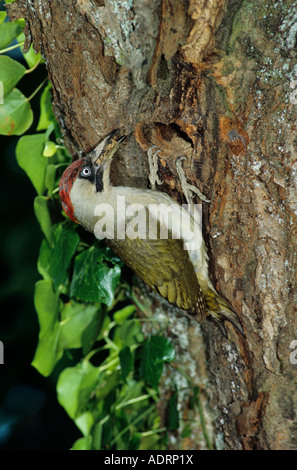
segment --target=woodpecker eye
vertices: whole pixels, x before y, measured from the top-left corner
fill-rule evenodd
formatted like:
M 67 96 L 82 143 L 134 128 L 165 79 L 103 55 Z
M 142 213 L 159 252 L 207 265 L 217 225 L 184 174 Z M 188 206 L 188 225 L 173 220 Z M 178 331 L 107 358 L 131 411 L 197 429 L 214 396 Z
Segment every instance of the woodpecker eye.
M 81 176 L 86 178 L 90 177 L 92 172 L 90 167 L 88 166 L 87 166 L 83 168 L 81 172 Z

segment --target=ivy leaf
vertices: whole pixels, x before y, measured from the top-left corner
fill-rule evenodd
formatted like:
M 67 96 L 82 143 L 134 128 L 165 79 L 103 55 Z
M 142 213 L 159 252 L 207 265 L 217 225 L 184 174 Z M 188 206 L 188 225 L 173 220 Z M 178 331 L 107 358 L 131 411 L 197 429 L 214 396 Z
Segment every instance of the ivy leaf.
M 45 134 L 37 134 L 35 135 L 28 135 L 21 137 L 18 141 L 16 148 L 16 155 L 17 161 L 20 167 L 24 170 L 31 181 L 36 190 L 39 195 L 44 192 L 44 184 L 46 168 L 48 163 L 48 160 L 42 156 L 43 149 L 45 140 Z M 1 111 L 1 105 L 0 108 Z
M 120 351 L 119 356 L 123 380 L 126 381 L 127 378 L 132 369 L 133 363 L 133 358 L 129 347 L 127 346 Z
M 5 55 L 0 55 L 0 82 L 2 82 L 3 86 L 4 93 L 4 97 L 8 95 L 23 76 L 26 70 L 25 67 L 18 62 Z
M 119 348 L 123 348 L 125 346 L 131 346 L 139 343 L 143 341 L 143 334 L 141 330 L 140 322 L 137 320 L 126 320 L 124 323 L 116 328 L 115 329 L 113 341 Z
M 23 50 L 24 47 L 22 45 L 21 50 L 26 61 L 29 67 L 31 68 L 33 67 L 40 61 L 41 63 L 44 62 L 40 53 L 38 53 L 36 54 L 34 50 L 33 45 L 31 45 L 28 51 L 29 52 L 24 53 Z
M 7 15 L 5 11 L 0 11 L 0 24 L 4 23 L 5 20 Z
M 85 360 L 73 367 L 70 367 L 63 370 L 59 377 L 57 385 L 57 395 L 59 403 L 62 405 L 70 417 L 74 419 L 81 415 L 84 411 L 90 398 L 90 394 L 95 388 L 98 378 L 98 369 Z
M 104 326 L 104 321 L 106 318 L 106 311 L 102 309 L 96 309 L 98 310 L 82 333 L 81 340 L 82 347 L 84 356 L 91 350 L 91 348 L 97 339 Z
M 3 49 L 10 45 L 13 40 L 22 32 L 22 28 L 17 23 L 13 22 L 3 22 L 0 26 L 0 49 Z
M 121 408 L 121 404 L 125 403 L 138 397 L 143 394 L 144 384 L 143 380 L 130 380 L 129 382 L 123 385 L 117 397 L 116 406 L 117 408 Z M 135 409 L 137 413 L 140 409 L 149 406 L 149 399 L 145 399 L 147 400 L 142 400 L 138 402 L 133 403 L 133 409 Z M 125 407 L 126 410 L 126 404 Z
M 99 420 L 94 427 L 92 434 L 93 434 L 93 440 L 92 445 L 93 443 L 94 450 L 102 450 L 102 444 L 103 430 L 105 421 Z
M 28 51 L 29 52 L 23 53 L 24 46 L 23 44 L 20 48 L 20 49 L 27 63 L 30 68 L 34 67 L 40 60 L 41 62 L 42 57 L 40 53 L 36 54 L 34 50 L 33 45 L 31 45 Z M 17 40 L 20 44 L 21 43 L 25 41 L 25 35 L 22 31 L 21 34 L 18 35 Z
M 52 227 L 51 218 L 49 213 L 48 204 L 47 198 L 43 196 L 37 196 L 34 200 L 34 209 L 35 215 L 40 225 L 41 229 L 45 236 L 49 244 L 53 243 L 52 242 Z
M 45 186 L 49 193 L 51 195 L 55 187 L 56 168 L 56 165 L 52 164 L 49 164 L 46 169 L 45 178 Z
M 57 288 L 64 282 L 70 262 L 75 252 L 79 242 L 79 238 L 74 227 L 70 224 L 57 224 L 53 229 L 53 241 L 51 247 L 46 240 L 43 240 L 40 250 L 38 262 L 38 271 L 44 278 L 48 279 L 48 278 L 52 279 L 56 288 Z
M 81 253 L 75 258 L 74 270 L 71 287 L 70 295 L 87 302 L 102 302 L 109 306 L 111 305 L 114 299 L 114 292 L 120 278 L 121 270 L 120 265 L 122 265 L 119 259 L 112 254 L 110 250 L 95 245 Z
M 62 351 L 59 350 L 58 345 L 60 331 L 60 327 L 58 319 L 60 302 L 58 296 L 53 289 L 52 282 L 47 280 L 41 280 L 36 283 L 35 289 L 34 302 L 38 317 L 40 329 L 38 346 L 32 364 L 42 375 L 47 376 L 51 373 L 55 365 L 62 355 Z
M 119 374 L 118 370 L 108 370 L 108 369 L 101 373 L 97 383 L 96 390 L 96 398 L 98 402 L 103 399 L 107 397 L 112 399 L 113 402 L 115 398 L 112 398 L 112 391 L 118 387 L 119 379 Z M 104 362 L 101 364 L 104 365 Z
M 159 336 L 152 336 L 147 338 L 144 344 L 141 357 L 140 368 L 140 372 L 142 377 L 156 390 L 158 390 L 158 386 L 163 370 L 164 362 L 169 362 L 173 360 L 175 355 L 174 349 L 171 343 L 166 338 Z
M 98 324 L 98 313 L 99 315 L 98 307 L 94 305 L 90 305 L 80 304 L 72 301 L 66 304 L 65 305 L 61 312 L 61 331 L 59 345 L 61 349 L 70 348 L 78 348 L 82 347 L 82 336 L 87 327 L 93 322 L 93 326 L 95 327 L 93 320 L 95 320 Z M 97 328 L 95 333 L 98 333 Z
M 122 325 L 127 319 L 130 316 L 136 311 L 136 306 L 134 305 L 130 305 L 126 306 L 114 313 L 113 318 L 116 323 L 120 325 Z
M 77 418 L 76 417 L 75 423 L 85 437 L 88 437 L 90 433 L 92 427 L 94 423 L 94 417 L 91 412 L 87 411 L 86 411 Z
M 45 157 L 51 157 L 55 154 L 57 150 L 57 146 L 54 142 L 50 141 L 46 141 L 43 153 L 44 158 Z
M 88 436 L 86 437 L 80 438 L 75 441 L 71 448 L 71 450 L 91 450 L 92 446 L 92 436 Z
M 51 92 L 52 86 L 50 82 L 47 85 L 44 89 L 41 95 L 40 100 L 40 116 L 37 128 L 38 131 L 42 130 L 46 130 L 49 126 L 54 120 L 54 118 L 52 110 L 52 96 Z
M 177 409 L 178 397 L 177 391 L 175 391 L 170 398 L 168 405 L 168 409 L 167 418 L 168 423 L 167 426 L 169 430 L 175 430 L 179 428 L 179 414 Z
M 187 423 L 181 433 L 181 437 L 184 438 L 191 437 L 192 433 L 192 429 L 191 428 Z
M 0 104 L 0 134 L 5 135 L 20 135 L 27 131 L 30 127 L 33 121 L 33 113 L 28 100 L 16 87 L 6 96 L 3 104 Z

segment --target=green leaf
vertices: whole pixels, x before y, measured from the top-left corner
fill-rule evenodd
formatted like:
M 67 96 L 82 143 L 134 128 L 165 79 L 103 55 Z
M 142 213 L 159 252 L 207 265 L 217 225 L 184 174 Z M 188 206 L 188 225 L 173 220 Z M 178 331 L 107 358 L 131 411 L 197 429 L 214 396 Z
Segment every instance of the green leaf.
M 94 418 L 91 412 L 87 411 L 82 414 L 77 418 L 76 417 L 75 423 L 80 430 L 86 438 L 88 436 L 94 423 Z
M 36 134 L 34 135 L 28 135 L 21 137 L 18 141 L 16 148 L 16 155 L 17 161 L 20 167 L 24 170 L 34 186 L 38 194 L 40 195 L 44 192 L 45 186 L 44 182 L 45 180 L 45 176 L 46 168 L 48 164 L 48 160 L 42 156 L 45 139 L 45 134 Z
M 5 11 L 1 11 L 0 14 L 0 24 L 2 24 L 5 20 L 7 15 Z
M 132 369 L 133 363 L 133 358 L 129 347 L 125 346 L 120 352 L 119 355 L 121 368 L 123 380 L 126 381 L 127 378 Z
M 55 183 L 56 169 L 56 165 L 52 164 L 49 164 L 46 169 L 45 178 L 45 186 L 49 193 L 50 196 L 55 188 Z
M 114 313 L 113 318 L 117 324 L 122 325 L 136 310 L 136 309 L 135 305 L 128 305 Z
M 38 346 L 32 364 L 42 375 L 47 376 L 51 373 L 55 365 L 62 355 L 62 352 L 58 350 L 58 343 L 60 332 L 60 327 L 58 319 L 59 309 L 60 303 L 58 295 L 54 292 L 52 282 L 45 280 L 41 280 L 36 283 L 35 289 L 34 302 L 38 317 L 40 329 Z
M 53 289 L 52 282 L 45 280 L 41 280 L 36 283 L 35 287 L 34 302 L 36 310 L 38 315 L 40 330 L 45 330 L 49 327 L 52 328 L 58 318 L 59 306 L 59 296 L 55 293 Z
M 140 372 L 142 377 L 156 390 L 158 390 L 158 386 L 163 370 L 164 362 L 168 362 L 173 360 L 175 355 L 174 349 L 170 341 L 163 337 L 159 336 L 152 336 L 147 338 L 145 342 L 143 347 L 140 365 Z
M 121 263 L 110 251 L 96 245 L 82 252 L 75 259 L 74 270 L 71 287 L 70 295 L 87 302 L 96 302 L 100 301 L 109 306 L 111 305 L 114 299 L 114 292 L 120 278 L 121 270 L 120 265 Z M 114 267 L 109 267 L 109 260 Z
M 65 280 L 70 263 L 79 242 L 79 238 L 73 225 L 66 223 L 61 223 L 53 227 L 53 239 L 52 246 L 49 245 L 46 240 L 43 240 L 41 246 L 38 261 L 38 271 L 44 278 L 48 279 L 48 278 L 52 279 L 56 288 L 58 288 Z
M 33 45 L 31 45 L 27 53 L 24 53 L 23 50 L 24 46 L 22 45 L 20 48 L 21 51 L 27 63 L 30 68 L 34 67 L 42 58 L 41 54 L 40 53 L 36 54 L 34 50 Z M 21 34 L 18 35 L 17 40 L 20 44 L 21 43 L 25 41 L 25 35 L 22 31 Z
M 168 409 L 167 418 L 168 423 L 167 426 L 169 430 L 175 430 L 179 428 L 179 414 L 177 409 L 178 397 L 177 391 L 175 391 L 170 398 L 168 405 Z
M 129 382 L 124 384 L 117 399 L 116 404 L 117 408 L 121 408 L 120 404 L 124 402 L 130 401 L 142 395 L 143 394 L 144 386 L 144 381 L 142 380 L 129 380 Z M 146 400 L 141 400 L 141 401 L 137 403 L 133 403 L 133 408 L 134 406 L 137 410 L 138 413 L 139 408 L 147 407 L 150 401 Z
M 46 197 L 42 196 L 37 196 L 34 200 L 34 209 L 35 215 L 40 225 L 41 229 L 50 245 L 52 242 L 52 225 L 48 207 L 48 201 Z
M 27 131 L 31 125 L 33 121 L 33 113 L 31 109 L 30 105 L 27 99 L 19 90 L 15 88 L 5 98 L 3 104 L 0 104 L 0 134 L 5 135 L 20 135 Z
M 136 320 L 126 320 L 124 323 L 116 328 L 115 329 L 113 341 L 119 348 L 123 348 L 125 346 L 131 346 L 139 343 L 143 341 L 143 334 L 141 331 L 140 321 Z
M 138 450 L 141 442 L 141 433 L 134 432 L 134 433 L 131 437 L 130 441 L 129 442 L 128 450 Z
M 0 82 L 2 82 L 3 86 L 4 93 L 4 97 L 8 95 L 23 76 L 26 70 L 25 67 L 18 62 L 5 55 L 0 55 Z
M 192 431 L 191 427 L 187 424 L 182 431 L 181 436 L 182 438 L 186 438 L 191 436 L 193 432 Z
M 82 347 L 82 335 L 85 330 L 95 319 L 98 324 L 98 307 L 93 305 L 86 305 L 73 302 L 66 303 L 61 313 L 61 331 L 59 345 L 61 349 L 70 348 L 78 348 Z M 97 328 L 95 333 L 98 333 Z M 93 324 L 95 328 L 94 322 Z
M 64 369 L 60 375 L 57 384 L 57 395 L 59 403 L 64 407 L 69 416 L 73 419 L 77 418 L 81 414 L 86 411 L 87 405 L 90 399 L 91 392 L 95 389 L 98 378 L 98 369 L 85 360 L 75 366 Z
M 7 22 L 0 24 L 0 49 L 3 49 L 10 45 L 13 40 L 22 32 L 22 28 L 17 24 L 14 22 Z
M 101 420 L 94 426 L 93 435 L 93 446 L 95 450 L 101 450 L 102 448 L 102 443 L 103 427 L 105 422 L 104 418 L 103 420 Z
M 91 436 L 87 436 L 79 439 L 75 441 L 71 448 L 71 450 L 91 450 L 92 446 L 92 438 Z
M 86 355 L 91 349 L 91 348 L 97 339 L 104 325 L 104 322 L 106 317 L 106 313 L 105 309 L 100 309 L 102 310 L 97 309 L 97 314 L 93 316 L 92 320 L 90 322 L 84 330 L 81 337 L 81 341 L 83 350 L 83 354 Z
M 118 370 L 107 370 L 102 373 L 101 373 L 97 383 L 96 390 L 96 397 L 97 401 L 99 401 L 105 398 L 111 394 L 112 390 L 118 387 L 119 378 L 119 374 Z
M 56 153 L 57 149 L 57 147 L 55 143 L 51 141 L 47 141 L 44 148 L 43 155 L 45 157 L 51 157 Z
M 29 52 L 24 53 L 23 51 L 23 47 L 21 47 L 22 52 L 25 59 L 27 63 L 30 68 L 34 67 L 39 61 L 43 62 L 42 57 L 40 53 L 35 53 L 33 45 L 31 45 L 28 51 Z
M 51 91 L 52 87 L 51 83 L 49 82 L 47 86 L 44 89 L 41 95 L 40 100 L 40 116 L 37 128 L 38 131 L 42 130 L 46 130 L 49 126 L 54 120 L 54 118 L 52 110 L 52 95 Z

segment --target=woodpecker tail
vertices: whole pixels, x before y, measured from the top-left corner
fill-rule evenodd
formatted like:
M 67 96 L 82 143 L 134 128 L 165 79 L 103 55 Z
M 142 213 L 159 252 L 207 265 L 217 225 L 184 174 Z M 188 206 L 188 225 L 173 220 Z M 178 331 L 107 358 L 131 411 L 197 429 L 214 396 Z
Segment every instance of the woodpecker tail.
M 209 290 L 203 293 L 205 300 L 207 308 L 208 317 L 207 318 L 217 325 L 223 335 L 228 339 L 228 335 L 224 323 L 229 320 L 236 328 L 244 338 L 245 336 L 242 326 L 237 315 L 233 311 L 229 303 L 213 291 Z

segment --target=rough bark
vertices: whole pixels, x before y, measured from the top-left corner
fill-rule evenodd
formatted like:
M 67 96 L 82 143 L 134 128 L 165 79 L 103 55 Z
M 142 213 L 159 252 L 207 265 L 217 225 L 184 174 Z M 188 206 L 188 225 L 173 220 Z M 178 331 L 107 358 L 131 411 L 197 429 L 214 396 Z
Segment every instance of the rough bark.
M 218 449 L 297 449 L 296 391 L 296 366 L 290 362 L 290 345 L 297 335 L 296 308 L 296 239 L 297 169 L 295 132 L 297 109 L 294 88 L 297 77 L 296 50 L 297 19 L 295 2 L 288 0 L 267 2 L 263 0 L 122 0 L 18 0 L 9 6 L 10 18 L 26 17 L 28 45 L 32 39 L 36 51 L 40 50 L 45 58 L 53 90 L 54 110 L 71 152 L 90 150 L 113 129 L 120 128 L 130 136 L 113 166 L 113 181 L 140 187 L 147 185 L 147 167 L 145 150 L 154 143 L 161 149 L 161 173 L 165 183 L 162 189 L 179 198 L 174 162 L 180 154 L 188 156 L 187 175 L 212 202 L 203 206 L 203 229 L 209 249 L 211 277 L 218 291 L 229 300 L 241 319 L 246 335 L 245 341 L 230 327 L 233 342 L 228 342 L 210 325 L 195 326 L 169 309 L 169 332 L 179 348 L 179 364 L 200 388 L 200 395 L 210 438 Z M 172 437 L 170 446 L 197 449 L 206 447 L 202 432 L 194 426 L 191 438 Z M 184 418 L 200 419 L 188 405 L 189 395 L 184 394 L 179 405 Z M 163 394 L 168 393 L 169 381 L 179 381 L 171 366 L 163 383 Z M 163 304 L 155 312 L 162 316 Z

